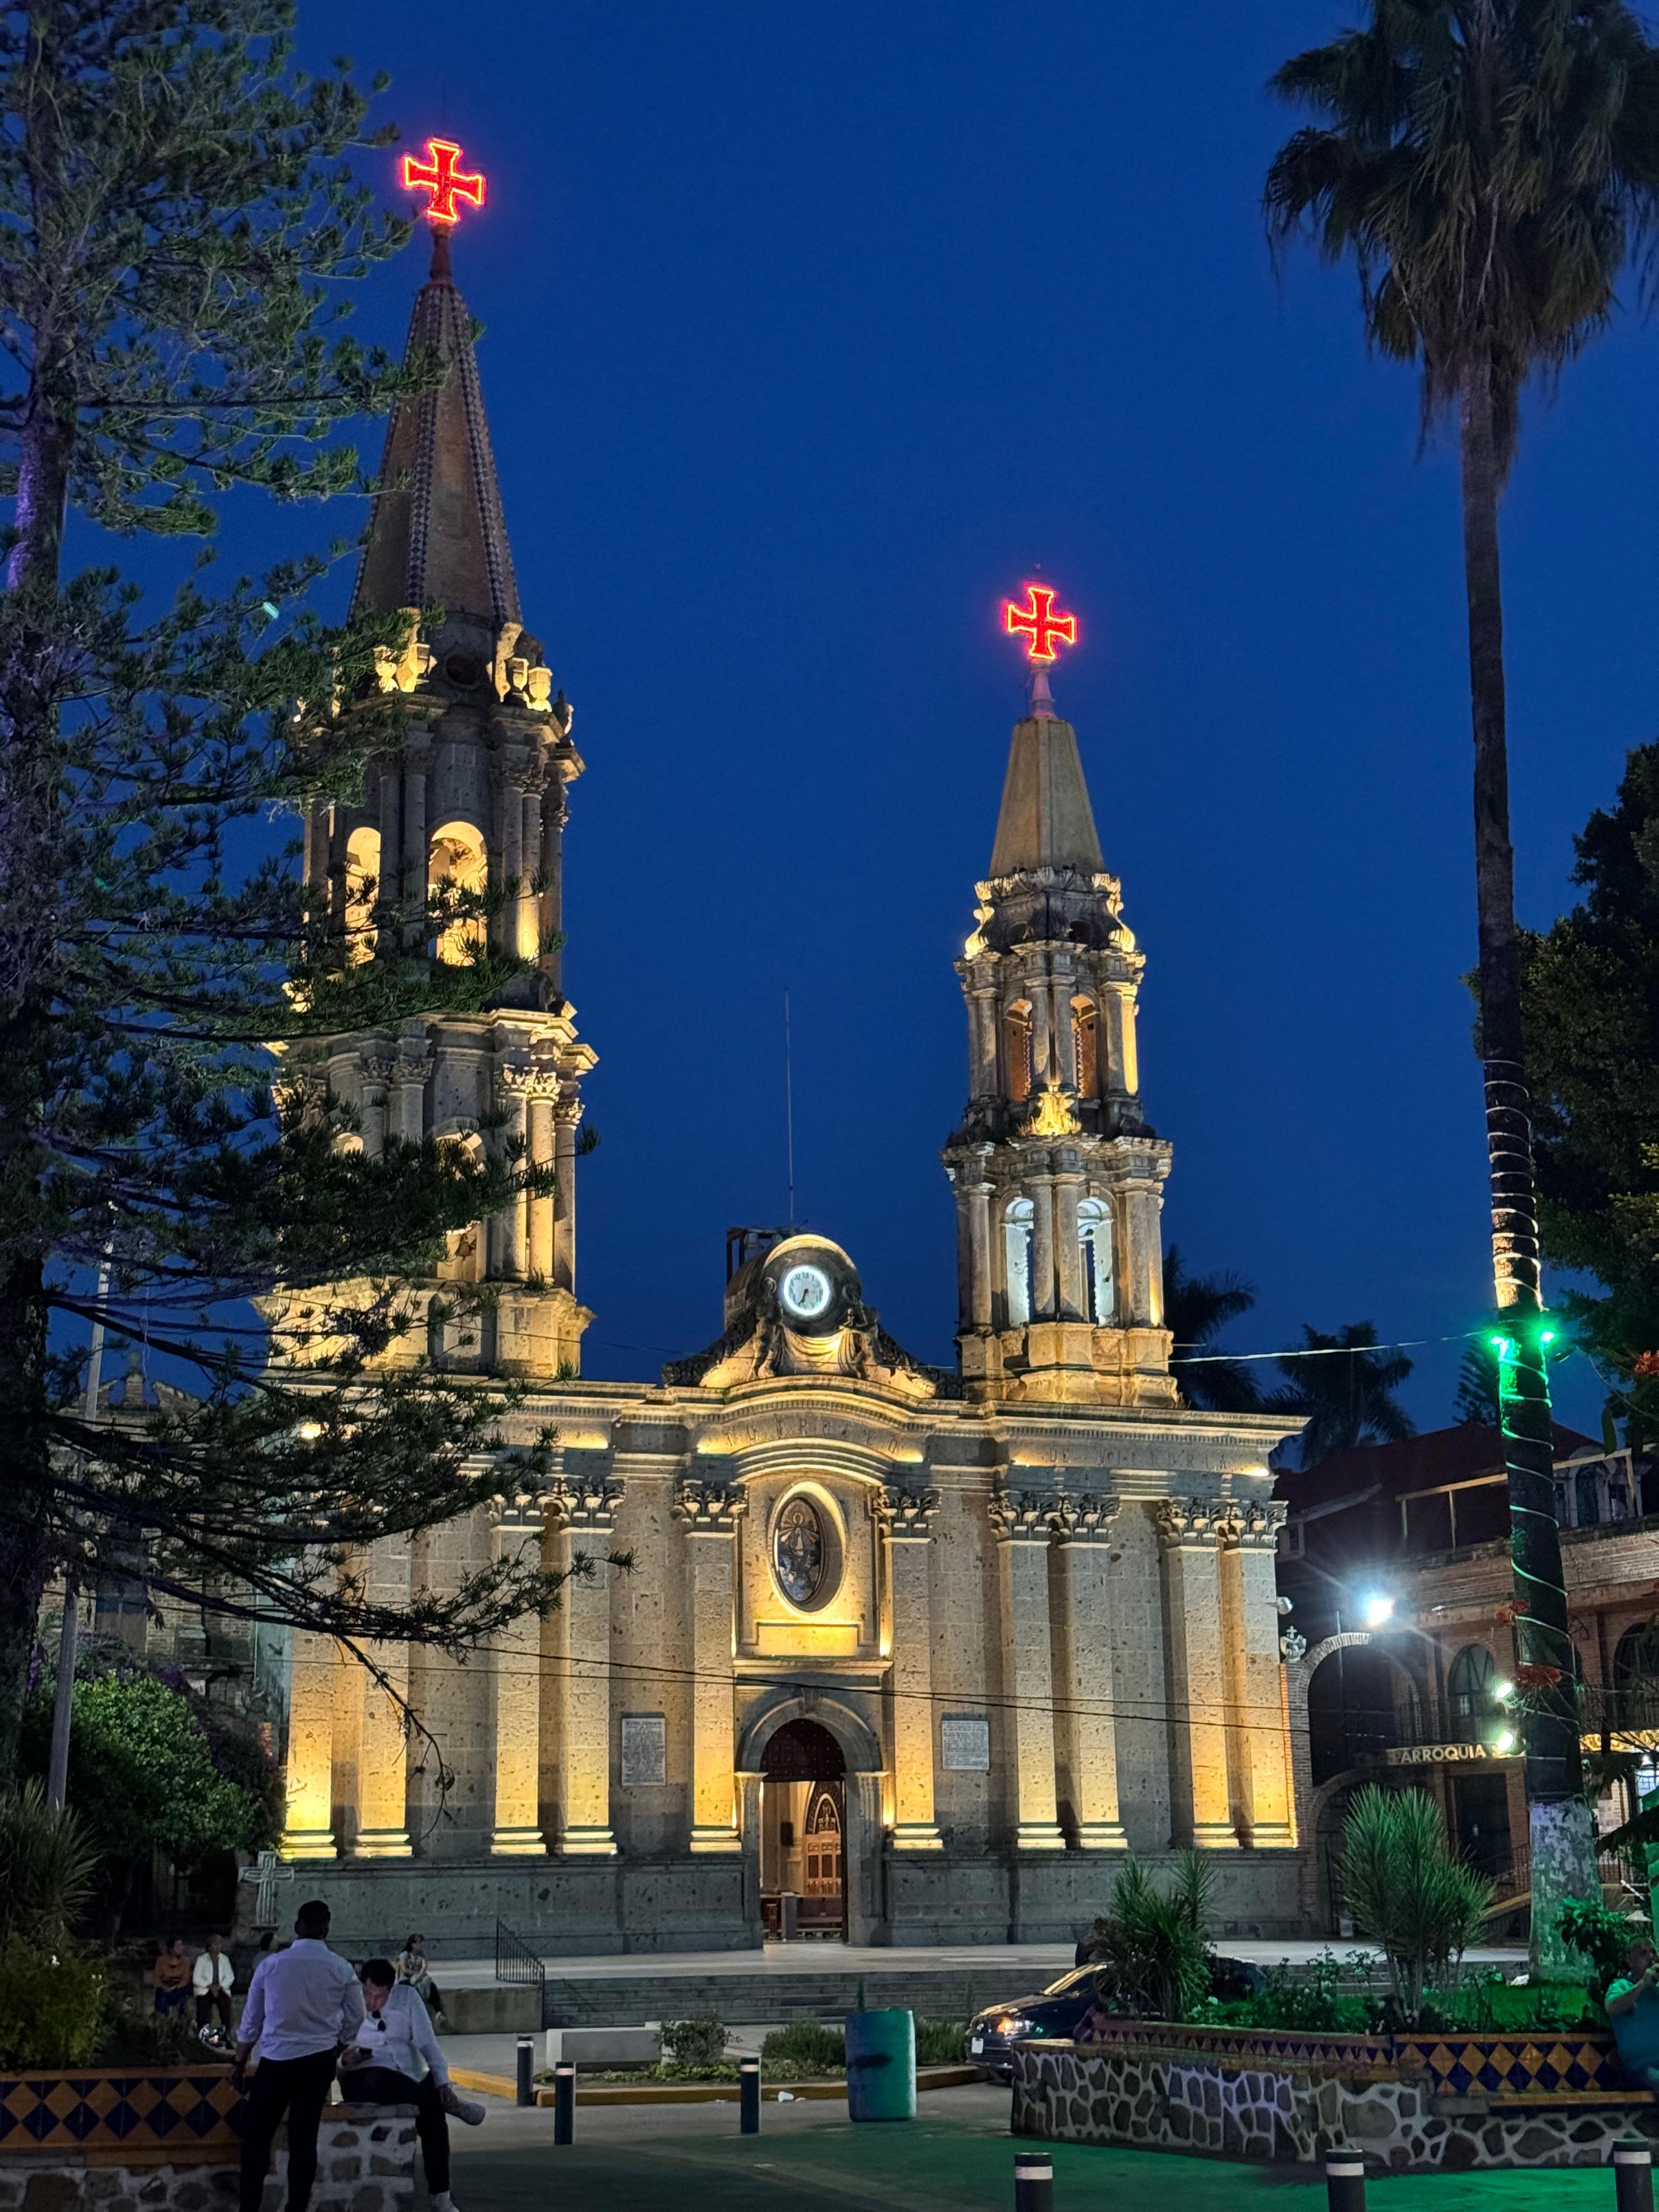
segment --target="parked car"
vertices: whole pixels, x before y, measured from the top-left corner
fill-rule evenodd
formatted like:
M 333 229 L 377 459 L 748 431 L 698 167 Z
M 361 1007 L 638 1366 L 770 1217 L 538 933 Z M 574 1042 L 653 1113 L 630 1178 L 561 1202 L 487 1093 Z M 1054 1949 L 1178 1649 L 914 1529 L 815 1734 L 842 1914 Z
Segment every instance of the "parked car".
M 968 2057 L 997 2079 L 1012 2080 L 1012 2045 L 1023 2040 L 1069 2039 L 1095 2002 L 1103 1969 L 1097 1962 L 1073 1968 L 1041 1992 L 987 2007 L 976 2014 L 968 2025 Z M 1254 1995 L 1266 1985 L 1263 1971 L 1251 1961 L 1218 1956 L 1212 1964 L 1211 1992 L 1218 1998 L 1231 1999 Z

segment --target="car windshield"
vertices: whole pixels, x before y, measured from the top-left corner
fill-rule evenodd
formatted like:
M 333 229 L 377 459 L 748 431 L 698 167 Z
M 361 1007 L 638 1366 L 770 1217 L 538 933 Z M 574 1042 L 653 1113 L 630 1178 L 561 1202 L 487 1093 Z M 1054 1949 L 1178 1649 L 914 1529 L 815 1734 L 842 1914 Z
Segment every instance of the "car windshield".
M 1043 1996 L 1053 1996 L 1073 1990 L 1085 1983 L 1091 1981 L 1098 1970 L 1097 1963 L 1092 1963 L 1075 1968 L 1042 1990 Z

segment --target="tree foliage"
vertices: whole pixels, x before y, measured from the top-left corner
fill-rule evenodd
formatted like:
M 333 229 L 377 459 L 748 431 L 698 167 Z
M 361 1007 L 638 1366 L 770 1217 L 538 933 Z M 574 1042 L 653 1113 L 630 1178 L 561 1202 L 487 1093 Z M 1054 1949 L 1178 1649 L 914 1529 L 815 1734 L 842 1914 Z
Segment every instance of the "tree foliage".
M 1217 1355 L 1216 1343 L 1224 1326 L 1251 1310 L 1256 1300 L 1253 1286 L 1234 1273 L 1202 1276 L 1188 1274 L 1177 1247 L 1172 1244 L 1165 1253 L 1164 1273 L 1164 1320 L 1174 1340 L 1170 1368 L 1188 1405 L 1205 1409 L 1226 1412 L 1250 1412 L 1261 1410 L 1261 1392 L 1248 1364 Z
M 1609 1388 L 1610 1410 L 1628 1420 L 1635 1444 L 1659 1437 L 1659 744 L 1632 750 L 1613 807 L 1595 811 L 1577 840 L 1574 879 L 1586 895 L 1545 934 L 1528 939 L 1523 1002 L 1535 1091 L 1535 1136 L 1540 1186 L 1540 1222 L 1547 1254 L 1558 1264 L 1595 1278 L 1600 1292 L 1571 1291 L 1565 1298 L 1577 1341 L 1591 1355 Z
M 368 1643 L 413 1638 L 454 1650 L 555 1599 L 558 1583 L 526 1550 L 397 1608 L 370 1601 L 361 1565 L 368 1543 L 467 1513 L 502 1489 L 535 1486 L 547 1466 L 544 1439 L 503 1462 L 501 1417 L 514 1396 L 434 1369 L 406 1286 L 433 1273 L 449 1236 L 551 1180 L 489 1123 L 484 1156 L 394 1140 L 374 1159 L 351 1146 L 352 1118 L 305 1076 L 306 1039 L 484 1006 L 519 963 L 482 945 L 468 965 L 435 963 L 422 931 L 402 956 L 363 963 L 307 908 L 289 852 L 272 854 L 266 824 L 317 799 L 358 792 L 367 756 L 400 739 L 377 702 L 376 653 L 406 644 L 401 617 L 326 627 L 303 605 L 320 556 L 209 591 L 200 574 L 159 608 L 108 566 L 64 577 L 64 519 L 75 511 L 116 532 L 205 532 L 228 487 L 254 486 L 286 501 L 362 482 L 340 426 L 441 373 L 432 362 L 398 369 L 343 332 L 343 290 L 398 244 L 406 228 L 377 215 L 346 157 L 380 139 L 344 68 L 314 82 L 292 67 L 288 0 L 34 0 L 0 15 L 0 408 L 16 522 L 0 611 L 0 1780 L 11 1770 L 40 1593 L 58 1569 L 89 1583 L 110 1553 L 157 1590 Z M 88 1422 L 80 1349 L 99 1322 L 182 1385 L 141 1415 Z M 439 893 L 433 930 L 489 914 L 492 894 Z M 403 941 L 405 920 L 382 899 L 370 921 Z
M 1304 1324 L 1302 1349 L 1281 1356 L 1280 1367 L 1288 1380 L 1268 1401 L 1273 1409 L 1302 1415 L 1307 1424 L 1300 1441 L 1301 1465 L 1310 1468 L 1336 1452 L 1364 1443 L 1399 1442 L 1414 1434 L 1416 1426 L 1393 1395 L 1413 1372 L 1413 1361 L 1404 1352 L 1378 1350 L 1375 1325 L 1365 1322 L 1346 1324 L 1333 1334 Z

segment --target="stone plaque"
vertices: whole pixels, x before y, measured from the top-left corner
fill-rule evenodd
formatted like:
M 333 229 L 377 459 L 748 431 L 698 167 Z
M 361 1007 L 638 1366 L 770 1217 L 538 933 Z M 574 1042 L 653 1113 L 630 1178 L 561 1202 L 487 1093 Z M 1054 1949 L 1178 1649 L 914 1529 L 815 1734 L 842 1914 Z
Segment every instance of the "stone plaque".
M 621 1721 L 621 1784 L 625 1788 L 661 1786 L 665 1783 L 665 1717 L 660 1713 L 623 1715 Z
M 941 1766 L 946 1771 L 988 1771 L 990 1765 L 988 1720 L 981 1716 L 944 1716 L 940 1723 Z

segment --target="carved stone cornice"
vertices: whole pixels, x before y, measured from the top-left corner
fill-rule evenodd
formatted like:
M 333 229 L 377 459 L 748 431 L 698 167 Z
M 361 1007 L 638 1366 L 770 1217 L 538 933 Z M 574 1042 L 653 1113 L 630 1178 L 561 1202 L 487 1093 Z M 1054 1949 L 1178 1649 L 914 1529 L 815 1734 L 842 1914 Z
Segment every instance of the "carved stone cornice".
M 586 1533 L 607 1535 L 614 1532 L 615 1510 L 623 1496 L 624 1484 L 612 1478 L 601 1477 L 585 1482 L 561 1475 L 550 1483 L 546 1494 L 546 1514 L 550 1527 L 575 1534 Z
M 685 1526 L 689 1535 L 734 1536 L 737 1525 L 747 1510 L 747 1497 L 741 1488 L 689 1475 L 680 1480 L 672 1507 L 673 1516 Z

